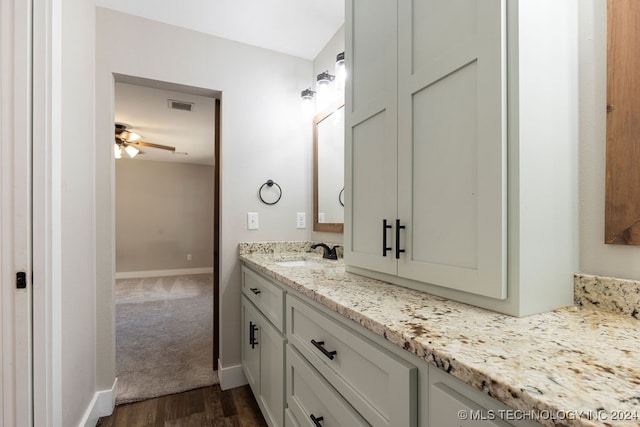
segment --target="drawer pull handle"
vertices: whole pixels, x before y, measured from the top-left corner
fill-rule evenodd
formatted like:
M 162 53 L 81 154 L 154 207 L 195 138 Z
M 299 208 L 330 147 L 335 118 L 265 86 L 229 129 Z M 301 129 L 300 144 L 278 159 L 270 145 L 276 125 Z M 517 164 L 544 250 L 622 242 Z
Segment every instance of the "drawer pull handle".
M 319 423 L 322 421 L 323 421 L 323 417 L 316 417 L 312 414 L 311 413 L 310 418 L 317 427 L 322 427 L 322 424 Z
M 257 288 L 250 288 L 251 291 L 256 295 L 260 294 L 262 292 Z
M 255 337 L 255 333 L 258 329 L 257 325 L 250 321 L 250 333 L 249 342 L 253 350 L 255 347 L 258 343 Z
M 387 251 L 393 250 L 391 249 L 393 248 L 386 246 L 388 245 L 387 240 L 387 229 L 393 228 L 392 227 L 392 225 L 388 224 L 386 219 L 383 219 L 383 242 L 382 253 L 383 257 L 387 257 Z
M 400 219 L 396 219 L 396 242 L 395 240 L 396 246 L 395 255 L 396 259 L 400 259 L 400 253 L 404 253 L 405 251 L 404 249 L 400 249 L 400 230 L 404 229 L 407 227 L 405 226 L 400 224 Z
M 324 341 L 316 341 L 312 339 L 311 342 L 314 346 L 322 352 L 325 356 L 331 360 L 333 360 L 335 356 L 337 353 L 337 351 L 329 351 L 324 348 Z

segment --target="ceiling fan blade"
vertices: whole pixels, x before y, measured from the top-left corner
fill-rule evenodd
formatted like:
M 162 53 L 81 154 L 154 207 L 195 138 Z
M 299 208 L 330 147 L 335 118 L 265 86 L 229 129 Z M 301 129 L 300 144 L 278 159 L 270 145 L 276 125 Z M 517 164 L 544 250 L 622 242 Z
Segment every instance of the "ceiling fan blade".
M 141 141 L 134 141 L 128 143 L 130 144 L 142 146 L 154 148 L 161 149 L 173 152 L 175 152 L 175 147 L 157 144 Z

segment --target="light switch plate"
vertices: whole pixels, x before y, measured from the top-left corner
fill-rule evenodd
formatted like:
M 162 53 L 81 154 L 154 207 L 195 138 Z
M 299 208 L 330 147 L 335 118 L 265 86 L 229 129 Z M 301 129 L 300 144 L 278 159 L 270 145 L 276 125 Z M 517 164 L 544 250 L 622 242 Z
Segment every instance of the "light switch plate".
M 259 217 L 257 212 L 248 212 L 247 215 L 247 229 L 251 230 L 255 230 L 259 229 Z
M 298 212 L 297 215 L 296 224 L 296 228 L 301 229 L 307 228 L 306 227 L 306 213 L 302 212 Z

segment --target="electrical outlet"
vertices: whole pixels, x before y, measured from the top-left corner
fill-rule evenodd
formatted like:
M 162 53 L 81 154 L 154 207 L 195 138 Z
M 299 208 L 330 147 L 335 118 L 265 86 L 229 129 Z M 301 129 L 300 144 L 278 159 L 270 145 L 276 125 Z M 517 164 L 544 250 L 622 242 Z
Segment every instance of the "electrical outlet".
M 256 212 L 248 212 L 247 215 L 247 229 L 251 230 L 255 230 L 259 229 L 259 220 L 258 213 Z
M 324 223 L 325 221 L 325 213 L 323 212 L 319 212 L 318 215 L 318 223 Z
M 188 254 L 186 255 L 187 261 L 192 261 L 192 254 Z
M 307 228 L 306 227 L 306 213 L 302 212 L 298 212 L 297 215 L 296 224 L 296 228 L 301 229 Z

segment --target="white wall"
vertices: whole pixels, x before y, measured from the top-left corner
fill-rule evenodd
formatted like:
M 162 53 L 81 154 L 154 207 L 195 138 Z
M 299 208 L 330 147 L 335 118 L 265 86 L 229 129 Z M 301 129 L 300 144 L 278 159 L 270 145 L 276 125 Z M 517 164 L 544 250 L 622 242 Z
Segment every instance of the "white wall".
M 62 335 L 61 340 L 62 420 L 60 425 L 67 426 L 78 425 L 96 390 L 96 341 L 95 302 L 96 278 L 95 263 L 94 154 L 95 124 L 95 8 L 93 3 L 82 0 L 66 0 L 61 3 L 61 52 L 60 73 L 61 85 L 59 111 L 61 122 L 61 207 L 61 247 L 52 249 L 60 252 Z
M 335 34 L 314 60 L 312 79 L 313 84 L 312 89 L 316 91 L 315 84 L 317 75 L 324 71 L 328 70 L 330 74 L 335 74 L 335 69 L 336 55 L 341 52 L 344 52 L 345 46 L 345 28 L 344 24 Z M 322 112 L 327 106 L 330 103 L 340 96 L 344 96 L 344 90 L 339 91 L 334 89 L 331 93 L 324 97 L 320 95 L 316 97 L 315 114 Z M 343 243 L 343 233 L 312 232 L 311 237 L 312 241 L 327 242 L 341 244 Z M 310 219 L 309 223 L 312 223 L 312 219 Z
M 214 255 L 213 235 L 214 203 L 213 198 L 214 166 L 195 164 L 141 160 L 123 158 L 116 161 L 116 272 L 141 272 L 212 267 Z M 191 255 L 191 260 L 187 259 L 187 254 Z
M 579 48 L 580 70 L 580 180 L 579 184 L 580 212 L 580 268 L 582 273 L 601 275 L 627 279 L 640 280 L 640 246 L 604 245 L 605 168 L 606 138 L 606 30 L 607 20 L 606 16 L 607 0 L 582 0 L 580 4 L 580 44 Z
M 240 364 L 240 266 L 236 247 L 240 241 L 309 240 L 310 229 L 295 229 L 296 212 L 311 212 L 311 128 L 300 107 L 300 91 L 308 86 L 313 64 L 309 61 L 104 9 L 97 8 L 96 132 L 97 136 L 96 152 L 98 260 L 100 267 L 98 275 L 98 380 L 103 387 L 110 386 L 115 373 L 113 318 L 113 240 L 109 233 L 113 230 L 112 179 L 113 107 L 113 73 L 135 76 L 222 91 L 221 138 L 221 250 L 220 267 L 221 361 L 224 368 Z M 273 206 L 262 205 L 257 196 L 258 189 L 267 179 L 273 179 L 282 187 L 283 195 L 280 202 Z M 259 212 L 260 231 L 246 230 L 246 212 Z

